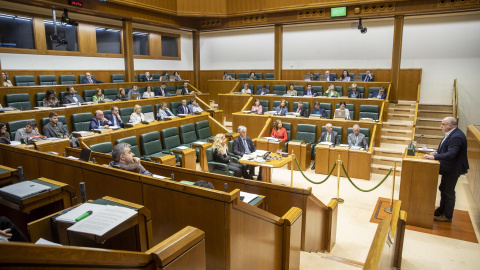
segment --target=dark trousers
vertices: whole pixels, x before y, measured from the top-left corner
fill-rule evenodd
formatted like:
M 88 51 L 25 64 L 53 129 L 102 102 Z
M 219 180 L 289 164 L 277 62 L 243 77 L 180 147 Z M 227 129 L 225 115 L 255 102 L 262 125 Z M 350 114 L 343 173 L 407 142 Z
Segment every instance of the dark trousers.
M 459 174 L 443 174 L 441 179 L 441 183 L 439 187 L 440 193 L 441 194 L 440 207 L 437 209 L 435 214 L 439 215 L 444 214 L 447 218 L 452 219 L 453 215 L 456 197 L 455 192 L 455 187 L 460 176 Z
M 252 165 L 248 165 L 249 175 L 249 177 L 253 179 L 253 175 L 255 175 L 255 170 L 256 166 Z M 259 168 L 259 173 L 257 179 L 257 180 L 261 180 L 262 178 L 262 167 Z
M 241 165 L 241 164 L 230 162 L 228 165 L 229 170 L 235 172 L 235 176 L 238 177 L 248 178 L 248 174 L 246 166 Z
M 12 234 L 11 240 L 10 238 L 9 241 L 23 242 L 27 242 L 27 240 L 25 236 L 23 234 L 8 218 L 4 216 L 0 216 L 0 230 L 4 230 L 10 228 L 11 230 L 12 231 L 8 232 Z

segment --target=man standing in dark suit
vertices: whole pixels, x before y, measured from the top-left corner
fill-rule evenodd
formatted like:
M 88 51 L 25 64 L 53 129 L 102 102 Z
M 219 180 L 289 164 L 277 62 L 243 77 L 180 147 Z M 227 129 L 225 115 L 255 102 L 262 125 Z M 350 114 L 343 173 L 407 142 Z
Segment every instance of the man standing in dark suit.
M 246 154 L 250 154 L 256 151 L 257 150 L 251 138 L 246 136 L 246 134 L 247 130 L 245 126 L 239 126 L 238 131 L 240 135 L 240 136 L 234 139 L 233 146 L 233 151 L 235 155 L 242 156 Z M 248 166 L 249 171 L 249 175 L 248 179 L 253 179 L 253 176 L 255 172 L 255 166 L 251 165 Z M 262 170 L 260 166 L 259 174 L 257 178 L 257 180 L 261 180 L 261 178 Z
M 327 123 L 325 126 L 325 129 L 326 131 L 322 133 L 318 142 L 319 145 L 322 142 L 328 142 L 334 144 L 332 145 L 337 145 L 341 143 L 340 140 L 340 138 L 337 132 L 335 131 L 333 131 L 333 127 L 331 123 Z M 313 171 L 315 168 L 315 162 L 311 168 Z
M 111 114 L 107 115 L 105 118 L 109 121 L 109 125 L 112 126 L 116 126 L 124 128 L 124 124 L 120 115 L 118 107 L 114 106 L 111 109 Z
M 372 82 L 374 81 L 374 77 L 370 70 L 367 70 L 365 75 L 362 76 L 362 81 L 367 82 Z
M 177 115 L 180 114 L 192 114 L 192 113 L 188 107 L 185 99 L 181 99 L 182 105 L 177 108 Z
M 441 195 L 440 205 L 435 211 L 434 216 L 435 214 L 434 220 L 442 222 L 451 222 L 453 215 L 455 203 L 455 187 L 459 177 L 463 174 L 466 174 L 469 168 L 467 153 L 467 140 L 465 135 L 461 130 L 457 128 L 457 122 L 455 118 L 451 117 L 447 117 L 442 120 L 441 128 L 446 135 L 439 145 L 437 152 L 432 152 L 422 158 L 429 159 L 439 160 L 440 164 L 440 173 L 442 176 L 441 182 L 439 188 Z
M 88 84 L 101 83 L 105 83 L 102 81 L 97 80 L 88 72 L 84 75 L 86 76 L 82 81 L 81 83 L 84 84 Z
M 307 117 L 308 111 L 304 106 L 303 102 L 299 100 L 298 105 L 293 111 L 294 113 L 298 113 L 301 117 Z

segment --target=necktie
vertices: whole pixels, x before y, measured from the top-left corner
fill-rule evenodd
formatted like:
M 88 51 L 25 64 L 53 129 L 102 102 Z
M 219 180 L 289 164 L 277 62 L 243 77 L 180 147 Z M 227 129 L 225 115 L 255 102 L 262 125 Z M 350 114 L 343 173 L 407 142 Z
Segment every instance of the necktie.
M 116 126 L 117 126 L 117 118 L 114 114 L 113 116 L 113 125 Z
M 327 137 L 327 142 L 330 142 L 331 141 L 330 134 L 328 134 Z
M 312 95 L 310 90 L 309 89 L 307 95 Z
M 167 116 L 171 116 L 171 114 L 168 110 L 164 111 L 166 112 Z
M 246 139 L 242 139 L 244 144 L 245 152 L 246 154 L 250 154 L 251 153 L 246 142 Z
M 76 104 L 77 103 L 79 102 L 75 95 L 72 96 L 74 97 L 72 97 Z
M 92 85 L 93 82 L 92 79 L 89 79 L 89 81 Z
M 355 138 L 355 146 L 358 146 L 358 135 L 356 135 Z

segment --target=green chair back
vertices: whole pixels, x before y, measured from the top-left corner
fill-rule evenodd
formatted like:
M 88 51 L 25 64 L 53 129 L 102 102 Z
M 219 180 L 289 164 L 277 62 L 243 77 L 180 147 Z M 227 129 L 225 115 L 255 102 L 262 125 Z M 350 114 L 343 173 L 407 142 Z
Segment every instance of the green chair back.
M 89 146 L 91 150 L 91 151 L 96 152 L 107 154 L 109 154 L 111 155 L 113 150 L 113 146 L 111 142 L 101 142 L 103 143 L 94 144 Z
M 170 108 L 171 112 L 175 115 L 177 115 L 177 109 L 180 105 L 181 106 L 182 103 L 180 102 L 171 102 L 170 104 Z
M 204 121 L 197 122 L 196 121 L 195 126 L 197 137 L 199 140 L 203 140 L 207 139 L 212 136 L 208 120 L 202 120 Z
M 118 89 L 114 88 L 110 88 L 112 89 L 104 89 L 103 91 L 105 99 L 108 99 L 115 100 L 116 97 L 118 93 Z
M 92 114 L 90 113 L 79 113 L 77 114 L 73 114 L 71 117 L 73 128 L 74 131 L 89 131 L 90 129 L 90 123 L 92 118 Z
M 136 136 L 129 136 L 131 137 L 127 137 L 119 139 L 115 141 L 115 145 L 119 144 L 120 143 L 126 143 L 130 144 L 130 148 L 135 157 L 139 157 L 138 158 L 142 157 L 140 153 L 140 151 L 138 147 L 137 138 Z
M 69 133 L 66 117 L 62 115 L 59 115 L 58 118 L 58 122 L 61 122 L 68 133 Z M 41 119 L 41 126 L 43 132 L 43 127 L 49 123 L 49 117 L 46 117 Z
M 146 133 L 141 135 L 140 138 L 140 142 L 142 153 L 143 153 L 145 158 L 146 158 L 152 155 L 161 153 L 163 149 L 162 150 L 162 145 L 160 141 L 160 136 L 158 131 L 154 131 L 152 132 Z
M 32 86 L 36 85 L 35 82 L 34 76 L 32 75 L 16 75 L 18 76 L 14 76 L 14 78 L 16 86 Z
M 78 84 L 79 82 L 81 84 L 84 78 L 85 80 L 86 76 L 87 75 L 80 75 L 78 76 L 79 78 Z
M 125 82 L 124 79 L 124 75 L 122 74 L 113 74 L 112 73 L 111 78 L 112 83 L 121 83 Z
M 171 95 L 175 95 L 176 94 L 176 90 L 174 85 L 167 85 L 165 89 L 165 91 L 171 94 Z
M 83 93 L 83 97 L 85 102 L 92 102 L 93 98 L 94 94 L 95 96 L 95 92 L 96 90 L 94 89 L 92 90 L 84 90 Z
M 379 116 L 379 109 L 378 105 L 360 105 L 359 118 L 359 119 L 366 118 L 371 118 L 374 120 L 378 120 Z
M 291 133 L 292 127 L 291 123 L 287 122 L 282 122 L 282 126 L 286 129 L 287 135 L 287 141 L 291 140 Z
M 151 105 L 145 105 L 141 106 L 142 108 L 142 113 L 154 112 L 153 111 L 153 106 Z
M 188 124 L 182 125 L 179 127 L 179 133 L 182 144 L 190 144 L 193 142 L 197 141 L 197 136 L 195 130 L 194 124 L 192 123 Z
M 263 112 L 268 111 L 270 110 L 269 105 L 269 101 L 267 100 L 260 100 L 260 104 L 262 105 L 263 111 Z
M 317 96 L 323 96 L 323 86 L 312 86 L 312 90 L 318 91 L 317 92 Z
M 255 73 L 255 76 L 257 80 L 262 80 L 263 78 L 263 73 Z
M 18 94 L 9 94 L 5 95 L 5 99 L 7 107 L 8 106 L 13 107 L 23 111 L 24 110 L 31 110 L 32 108 L 30 101 L 30 98 L 28 93 L 22 93 Z
M 337 132 L 339 137 L 340 143 L 342 143 L 342 139 L 343 129 L 342 127 L 334 126 L 332 126 L 332 130 L 336 132 Z M 321 133 L 326 132 L 325 126 L 322 126 L 321 129 Z
M 60 84 L 62 85 L 66 85 L 77 84 L 76 78 L 75 75 L 61 75 L 59 76 Z
M 249 75 L 248 73 L 238 73 L 238 80 L 247 80 Z
M 164 149 L 171 149 L 177 147 L 181 145 L 180 139 L 178 133 L 177 127 L 173 127 L 161 130 L 161 138 L 162 144 L 164 147 Z
M 124 123 L 128 123 L 131 115 L 134 111 L 134 107 L 128 107 L 124 108 L 119 108 L 119 113 Z
M 343 97 L 343 86 L 335 86 L 335 91 L 337 91 L 341 97 L 342 95 Z
M 376 92 L 379 92 L 380 88 L 381 87 L 369 87 L 369 97 L 372 98 L 372 94 Z
M 329 103 L 320 103 L 320 108 L 323 108 L 325 111 L 326 112 L 327 118 L 331 118 L 331 104 Z
M 38 76 L 39 84 L 42 85 L 57 85 L 57 80 L 55 75 L 40 75 Z
M 315 125 L 303 124 L 298 124 L 297 127 L 296 137 L 295 140 L 305 141 L 306 143 L 310 143 L 315 144 L 316 142 L 316 127 Z
M 35 122 L 35 120 L 33 119 L 24 119 L 26 120 L 21 120 L 11 121 L 6 123 L 7 127 L 7 129 L 10 134 L 11 141 L 15 140 L 15 134 L 17 130 L 21 128 L 25 128 L 27 122 L 31 121 Z
M 265 79 L 268 80 L 274 80 L 274 73 L 266 73 L 266 75 Z
M 155 81 L 160 81 L 161 74 L 152 74 L 152 80 Z
M 227 75 L 229 75 L 234 79 L 236 79 L 236 73 L 227 73 Z
M 45 93 L 36 93 L 35 96 L 35 102 L 37 107 L 39 107 L 43 106 L 43 100 L 45 97 Z

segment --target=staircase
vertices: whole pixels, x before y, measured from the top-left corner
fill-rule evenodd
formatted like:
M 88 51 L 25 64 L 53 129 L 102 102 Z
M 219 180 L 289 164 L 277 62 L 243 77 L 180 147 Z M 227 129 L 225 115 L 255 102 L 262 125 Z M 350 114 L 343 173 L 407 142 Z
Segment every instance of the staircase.
M 398 101 L 398 104 L 389 104 L 388 120 L 382 124 L 381 139 L 381 147 L 375 147 L 371 165 L 372 173 L 386 174 L 393 165 L 395 160 L 397 163 L 397 173 L 401 172 L 401 161 L 406 147 L 411 141 L 414 117 L 415 117 L 415 109 L 416 103 L 413 101 Z
M 421 147 L 425 145 L 429 148 L 437 148 L 439 144 L 444 137 L 444 134 L 441 129 L 441 123 L 442 119 L 448 116 L 453 116 L 453 105 L 439 105 L 419 104 L 417 119 L 417 124 L 415 130 L 415 136 L 417 137 L 423 134 L 425 136 L 417 141 L 417 147 Z

